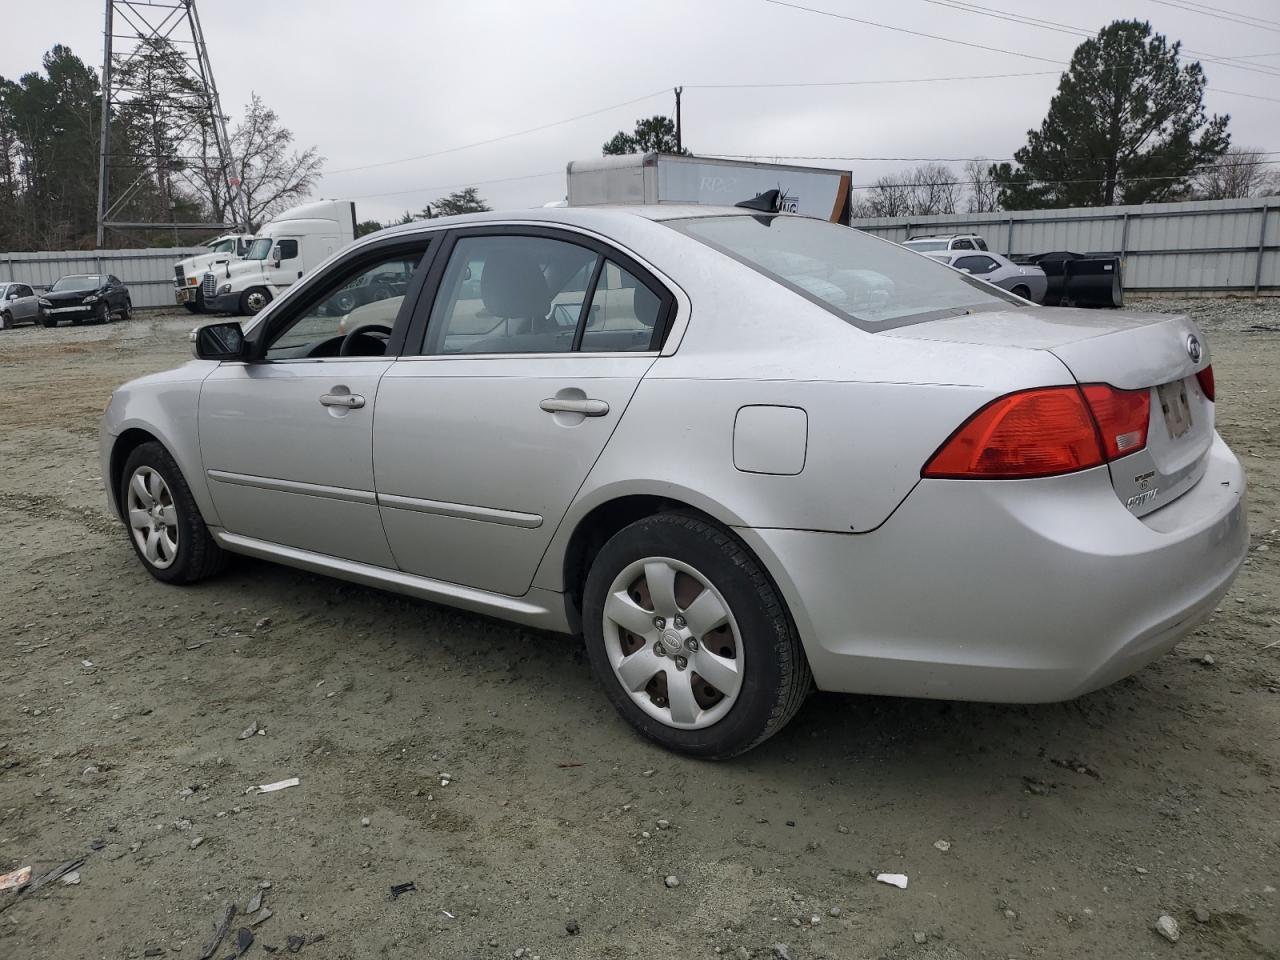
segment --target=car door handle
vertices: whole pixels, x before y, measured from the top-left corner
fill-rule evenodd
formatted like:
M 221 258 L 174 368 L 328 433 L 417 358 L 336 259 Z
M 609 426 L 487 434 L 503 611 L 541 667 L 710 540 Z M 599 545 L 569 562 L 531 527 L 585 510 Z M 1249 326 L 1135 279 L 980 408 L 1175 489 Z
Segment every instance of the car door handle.
M 333 407 L 343 407 L 351 409 L 355 409 L 362 408 L 366 403 L 364 396 L 353 394 L 326 394 L 319 397 L 319 402 L 323 405 Z
M 590 417 L 597 417 L 607 415 L 611 409 L 606 401 L 594 399 L 548 398 L 540 401 L 540 409 L 549 413 L 575 413 Z

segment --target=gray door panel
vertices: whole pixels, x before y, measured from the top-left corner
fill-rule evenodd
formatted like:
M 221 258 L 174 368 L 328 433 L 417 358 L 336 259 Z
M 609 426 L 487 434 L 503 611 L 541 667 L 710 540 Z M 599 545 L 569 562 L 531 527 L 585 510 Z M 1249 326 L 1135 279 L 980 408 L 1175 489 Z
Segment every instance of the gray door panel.
M 390 567 L 395 565 L 382 530 L 374 489 L 372 455 L 374 407 L 379 381 L 392 362 L 383 358 L 222 365 L 203 382 L 199 412 L 199 437 L 211 496 L 226 529 L 247 536 L 356 561 Z
M 651 356 L 617 357 L 568 354 L 531 356 L 410 358 L 396 362 L 381 383 L 374 441 L 377 486 L 387 538 L 399 566 L 407 572 L 511 595 L 526 593 L 546 546 L 576 493 L 618 423 L 642 376 L 655 359 Z

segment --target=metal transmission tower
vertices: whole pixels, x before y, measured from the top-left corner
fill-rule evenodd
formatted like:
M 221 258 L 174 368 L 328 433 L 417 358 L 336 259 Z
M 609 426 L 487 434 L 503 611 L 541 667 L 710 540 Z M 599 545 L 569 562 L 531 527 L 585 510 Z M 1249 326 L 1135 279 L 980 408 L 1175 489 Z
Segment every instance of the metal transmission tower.
M 248 221 L 232 163 L 231 145 L 194 0 L 106 0 L 97 230 L 97 247 L 103 247 L 106 229 L 220 229 L 228 225 L 246 229 Z M 177 222 L 173 213 L 184 183 L 196 198 L 205 195 L 207 186 L 196 179 L 202 175 L 225 191 L 225 216 L 228 223 Z M 147 192 L 162 205 L 163 216 L 137 215 L 136 210 Z M 127 136 L 137 141 L 124 149 Z M 113 141 L 113 122 L 118 132 Z

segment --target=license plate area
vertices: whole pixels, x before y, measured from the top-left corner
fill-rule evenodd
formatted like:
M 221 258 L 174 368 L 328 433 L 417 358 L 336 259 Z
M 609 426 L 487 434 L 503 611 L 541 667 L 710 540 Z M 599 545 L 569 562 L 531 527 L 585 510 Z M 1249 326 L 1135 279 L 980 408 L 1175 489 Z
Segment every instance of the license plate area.
M 1190 405 L 1185 381 L 1180 380 L 1171 383 L 1163 384 L 1157 387 L 1157 398 L 1161 406 L 1165 424 L 1171 439 L 1176 440 L 1182 437 L 1190 430 L 1192 423 Z

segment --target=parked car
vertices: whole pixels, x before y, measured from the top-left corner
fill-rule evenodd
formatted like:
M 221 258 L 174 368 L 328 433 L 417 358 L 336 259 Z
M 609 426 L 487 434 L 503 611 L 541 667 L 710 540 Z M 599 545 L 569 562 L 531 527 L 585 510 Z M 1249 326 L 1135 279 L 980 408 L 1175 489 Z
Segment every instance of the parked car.
M 118 387 L 101 421 L 101 467 L 110 501 L 146 571 L 163 583 L 186 584 L 220 571 L 229 553 L 246 554 L 550 630 L 585 634 L 586 654 L 608 697 L 631 725 L 669 748 L 712 758 L 740 753 L 772 735 L 794 715 L 810 690 L 1017 702 L 1064 700 L 1118 680 L 1165 652 L 1213 611 L 1246 556 L 1245 474 L 1214 428 L 1214 378 L 1203 334 L 1187 316 L 1046 309 L 873 236 L 820 220 L 744 209 L 657 205 L 487 213 L 421 222 L 363 237 L 248 321 L 208 324 L 193 333 L 195 361 Z M 340 331 L 325 307 L 335 293 L 408 257 L 415 264 L 406 294 L 357 308 L 371 318 Z
M 40 308 L 38 299 L 30 285 L 16 282 L 0 282 L 0 330 L 7 329 L 23 322 L 38 323 L 40 316 Z
M 1047 280 L 1044 270 L 1035 265 L 1018 264 L 999 254 L 991 253 L 968 253 L 939 252 L 925 254 L 930 258 L 1005 289 L 1018 296 L 1038 304 L 1043 302 L 1047 287 Z
M 981 236 L 974 234 L 956 234 L 952 235 L 931 235 L 913 236 L 901 245 L 920 253 L 971 250 L 987 251 L 988 247 L 985 241 Z
M 127 285 L 114 275 L 67 275 L 56 281 L 38 300 L 42 311 L 41 322 L 46 327 L 55 326 L 61 320 L 68 319 L 77 326 L 87 320 L 104 323 L 116 318 L 127 320 L 132 316 L 132 303 Z

